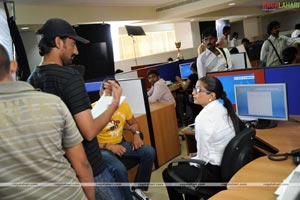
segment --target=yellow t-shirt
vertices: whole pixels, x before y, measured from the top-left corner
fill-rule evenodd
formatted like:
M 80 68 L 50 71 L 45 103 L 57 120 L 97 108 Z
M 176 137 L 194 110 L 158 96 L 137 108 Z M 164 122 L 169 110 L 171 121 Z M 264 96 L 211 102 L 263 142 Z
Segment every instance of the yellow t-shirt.
M 117 144 L 121 142 L 123 137 L 123 128 L 127 120 L 132 119 L 133 115 L 127 102 L 123 101 L 119 107 L 114 113 L 111 120 L 101 132 L 97 135 L 97 139 L 99 143 Z M 96 102 L 92 104 L 92 108 L 94 106 Z

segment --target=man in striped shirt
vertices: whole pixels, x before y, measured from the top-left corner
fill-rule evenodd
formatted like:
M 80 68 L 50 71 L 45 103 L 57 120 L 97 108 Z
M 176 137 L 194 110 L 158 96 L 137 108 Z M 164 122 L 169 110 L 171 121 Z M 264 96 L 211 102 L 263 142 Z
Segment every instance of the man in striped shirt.
M 15 61 L 10 62 L 8 54 L 5 48 L 0 43 L 0 145 L 0 180 L 1 184 L 0 189 L 1 199 L 20 199 L 24 200 L 41 199 L 70 200 L 95 199 L 95 194 L 94 187 L 81 187 L 80 183 L 93 183 L 93 177 L 92 170 L 88 161 L 82 145 L 82 138 L 67 107 L 58 97 L 37 91 L 28 83 L 19 81 L 13 82 L 12 74 L 16 72 L 17 67 Z

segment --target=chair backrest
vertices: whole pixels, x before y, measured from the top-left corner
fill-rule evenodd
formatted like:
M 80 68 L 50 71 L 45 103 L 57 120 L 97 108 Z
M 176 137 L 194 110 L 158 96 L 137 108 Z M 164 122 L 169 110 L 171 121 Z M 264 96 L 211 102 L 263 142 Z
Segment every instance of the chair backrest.
M 251 127 L 244 129 L 231 140 L 226 147 L 223 156 L 221 164 L 221 171 L 222 181 L 227 182 L 231 179 L 232 176 L 242 167 L 253 159 L 253 151 L 254 141 L 256 133 L 255 129 Z

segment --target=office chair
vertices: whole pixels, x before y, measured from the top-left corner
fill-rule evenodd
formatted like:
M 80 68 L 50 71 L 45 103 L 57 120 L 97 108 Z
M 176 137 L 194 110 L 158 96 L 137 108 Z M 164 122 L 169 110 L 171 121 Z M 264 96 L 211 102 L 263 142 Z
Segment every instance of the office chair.
M 254 141 L 256 133 L 254 128 L 250 127 L 246 128 L 233 138 L 228 144 L 225 149 L 222 160 L 221 165 L 221 183 L 227 183 L 236 172 L 245 165 L 253 159 L 253 151 Z M 226 189 L 226 185 L 222 186 L 214 187 L 203 187 L 195 185 L 189 184 L 188 183 L 183 186 L 176 189 L 179 192 L 184 194 L 191 195 L 197 197 L 207 199 L 215 194 L 220 191 Z M 182 163 L 191 163 L 189 162 L 197 163 L 201 165 L 203 162 L 199 160 L 191 159 L 178 159 L 180 160 L 175 160 L 170 163 L 168 167 L 168 172 L 171 177 L 178 182 L 186 182 L 183 180 L 174 173 L 171 166 L 175 163 L 179 164 Z M 200 176 L 195 180 L 200 180 Z M 209 182 L 208 180 L 204 182 Z

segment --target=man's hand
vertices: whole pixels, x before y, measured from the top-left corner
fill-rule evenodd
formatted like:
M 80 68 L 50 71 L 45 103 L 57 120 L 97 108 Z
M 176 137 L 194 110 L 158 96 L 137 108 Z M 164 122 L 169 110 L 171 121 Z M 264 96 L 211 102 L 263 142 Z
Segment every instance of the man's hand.
M 107 80 L 109 81 L 104 83 L 105 93 L 110 94 L 112 94 L 113 98 L 113 100 L 117 103 L 119 103 L 120 98 L 122 94 L 122 89 L 119 85 L 118 83 L 117 83 L 113 80 Z
M 126 149 L 121 145 L 117 144 L 109 144 L 107 147 L 108 151 L 109 150 L 120 157 L 124 154 L 126 153 Z
M 134 134 L 133 136 L 132 147 L 133 150 L 136 150 L 142 147 L 143 146 L 143 142 L 138 134 Z

